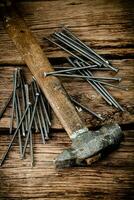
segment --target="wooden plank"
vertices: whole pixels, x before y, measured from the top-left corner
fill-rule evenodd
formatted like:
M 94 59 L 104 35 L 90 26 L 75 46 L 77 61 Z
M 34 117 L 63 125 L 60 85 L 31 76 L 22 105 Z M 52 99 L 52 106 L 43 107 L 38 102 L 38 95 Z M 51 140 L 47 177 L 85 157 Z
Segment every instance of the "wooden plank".
M 77 200 L 82 199 L 126 199 L 128 196 L 130 200 L 133 194 L 133 164 L 134 160 L 133 153 L 133 131 L 124 131 L 125 136 L 123 141 L 120 146 L 117 150 L 112 152 L 105 158 L 105 157 L 99 162 L 90 167 L 82 167 L 67 169 L 60 170 L 56 170 L 53 164 L 53 159 L 66 147 L 70 145 L 70 142 L 66 133 L 64 132 L 56 132 L 52 133 L 52 137 L 50 141 L 46 144 L 41 144 L 41 137 L 39 134 L 35 134 L 34 139 L 34 143 L 35 167 L 31 168 L 29 156 L 28 153 L 25 160 L 19 160 L 19 156 L 18 154 L 19 148 L 16 142 L 9 155 L 8 159 L 0 170 L 0 189 L 0 199 L 28 199 L 32 199 L 36 198 L 40 200 L 45 199 L 73 199 Z M 4 152 L 11 137 L 6 135 L 1 135 L 0 140 L 0 156 Z
M 128 87 L 128 91 L 124 91 L 117 89 L 112 89 L 108 88 L 108 89 L 111 93 L 124 108 L 126 111 L 122 113 L 123 112 L 120 112 L 116 109 L 108 105 L 107 104 L 102 98 L 92 87 L 83 80 L 79 79 L 80 80 L 76 79 L 71 80 L 67 78 L 61 79 L 66 89 L 70 95 L 72 95 L 79 101 L 83 104 L 90 108 L 94 111 L 101 114 L 106 120 L 103 122 L 98 120 L 94 117 L 87 113 L 83 111 L 79 112 L 80 115 L 83 121 L 84 122 L 85 122 L 88 127 L 97 126 L 108 123 L 117 122 L 121 124 L 132 123 L 134 122 L 133 108 L 134 104 L 133 105 L 134 92 L 133 81 L 134 83 L 133 63 L 133 59 L 129 59 L 125 60 L 114 60 L 112 61 L 113 65 L 118 66 L 120 70 L 116 75 L 114 72 L 95 72 L 96 77 L 101 75 L 105 77 L 106 73 L 108 77 L 109 76 L 121 77 L 122 79 L 121 83 L 118 85 L 124 85 L 127 89 Z M 14 66 L 7 67 L 5 66 L 0 68 L 0 77 L 1 81 L 0 88 L 0 107 L 2 107 L 3 101 L 4 103 L 10 94 L 12 89 L 12 75 L 14 70 Z M 0 128 L 5 128 L 9 127 L 10 106 L 9 106 L 4 115 L 3 119 L 0 120 Z M 52 122 L 52 128 L 62 128 L 60 124 L 55 115 L 53 115 Z M 26 66 L 22 66 L 23 71 L 24 69 L 24 74 L 27 79 L 30 83 L 32 75 L 31 74 Z M 9 85 L 6 88 L 5 85 Z M 63 63 L 63 67 L 65 63 Z
M 132 58 L 134 53 L 133 48 L 133 20 L 132 1 L 131 4 L 122 0 L 122 1 L 107 2 L 107 0 L 100 1 L 98 0 L 92 1 L 84 0 L 86 1 L 78 0 L 77 3 L 72 0 L 69 0 L 65 2 L 61 0 L 55 1 L 35 1 L 31 3 L 26 1 L 17 3 L 19 9 L 22 15 L 33 32 L 38 39 L 44 51 L 48 57 L 62 57 L 67 55 L 63 52 L 59 51 L 57 47 L 53 48 L 50 45 L 49 47 L 47 42 L 42 39 L 52 33 L 59 28 L 60 24 L 69 25 L 74 32 L 84 41 L 92 47 L 96 49 L 100 53 L 106 57 L 121 57 Z M 0 50 L 0 64 L 10 63 L 19 64 L 24 64 L 24 63 L 9 37 L 8 36 L 3 28 L 1 20 L 0 23 Z M 8 51 L 6 50 L 8 45 Z

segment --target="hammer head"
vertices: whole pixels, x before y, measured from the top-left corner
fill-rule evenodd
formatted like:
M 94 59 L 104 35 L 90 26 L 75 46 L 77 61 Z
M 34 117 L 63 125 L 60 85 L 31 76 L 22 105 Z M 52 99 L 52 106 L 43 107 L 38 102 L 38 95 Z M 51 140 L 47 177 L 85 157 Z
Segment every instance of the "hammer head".
M 64 167 L 68 167 L 76 165 L 81 165 L 84 160 L 93 156 L 104 150 L 108 147 L 118 145 L 120 142 L 123 136 L 123 134 L 119 125 L 117 124 L 113 124 L 111 125 L 106 125 L 96 131 L 90 131 L 88 130 L 81 134 L 76 135 L 76 137 L 72 139 L 72 143 L 71 148 L 69 148 L 65 150 L 56 158 L 55 163 L 56 167 L 62 168 Z

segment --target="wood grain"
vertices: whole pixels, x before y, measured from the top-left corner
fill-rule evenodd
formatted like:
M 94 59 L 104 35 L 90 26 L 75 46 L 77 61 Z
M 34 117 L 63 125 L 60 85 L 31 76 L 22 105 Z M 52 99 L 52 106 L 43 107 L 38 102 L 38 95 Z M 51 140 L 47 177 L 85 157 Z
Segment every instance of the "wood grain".
M 79 112 L 82 120 L 88 127 L 93 127 L 98 126 L 109 123 L 116 122 L 121 124 L 134 123 L 134 116 L 133 111 L 134 103 L 133 98 L 134 100 L 134 82 L 133 63 L 133 59 L 125 59 L 121 60 L 112 60 L 113 65 L 118 66 L 119 72 L 116 74 L 112 72 L 99 72 L 93 73 L 97 76 L 105 75 L 110 76 L 120 77 L 123 79 L 119 85 L 124 85 L 129 91 L 124 91 L 117 89 L 112 89 L 108 88 L 113 97 L 115 97 L 120 104 L 122 105 L 126 112 L 121 112 L 114 108 L 108 105 L 96 91 L 88 84 L 84 80 L 80 79 L 74 79 L 72 80 L 67 78 L 61 79 L 64 86 L 69 94 L 74 96 L 78 101 L 90 108 L 94 111 L 102 115 L 105 119 L 104 123 L 93 116 L 89 114 L 84 111 Z M 12 80 L 12 75 L 15 67 L 13 66 L 7 67 L 5 66 L 0 68 L 0 78 L 1 76 L 0 93 L 1 98 L 0 101 L 0 106 L 2 106 L 2 102 L 6 101 L 11 92 Z M 4 118 L 0 120 L 0 127 L 5 128 L 9 127 L 10 105 L 4 114 Z M 52 122 L 52 128 L 56 128 L 58 129 L 63 128 L 53 113 Z M 32 76 L 27 67 L 25 66 L 21 66 L 24 71 L 24 74 L 28 82 L 30 82 Z M 5 86 L 6 83 L 9 86 L 8 89 Z M 64 63 L 60 65 L 63 65 L 67 63 Z
M 15 143 L 4 166 L 0 170 L 0 180 L 1 178 L 0 187 L 0 197 L 5 198 L 12 199 L 33 199 L 33 197 L 39 199 L 63 199 L 63 197 L 66 199 L 114 199 L 115 197 L 118 199 L 125 199 L 129 193 L 129 199 L 131 199 L 133 190 L 132 183 L 133 185 L 133 163 L 134 159 L 133 154 L 133 131 L 124 131 L 125 135 L 124 140 L 116 151 L 111 152 L 107 157 L 105 157 L 99 162 L 95 164 L 91 167 L 84 168 L 80 167 L 70 169 L 66 169 L 57 171 L 54 167 L 53 163 L 53 159 L 62 151 L 65 146 L 69 146 L 70 142 L 66 133 L 62 132 L 52 133 L 52 139 L 46 144 L 41 144 L 41 136 L 38 134 L 35 135 L 34 140 L 34 154 L 36 165 L 32 169 L 30 166 L 30 160 L 29 156 L 24 160 L 19 160 L 19 154 L 18 156 L 19 146 Z M 9 141 L 9 136 L 4 135 L 0 137 L 0 156 L 4 151 Z
M 100 113 L 107 119 L 103 123 L 107 123 L 115 121 L 125 125 L 125 136 L 123 141 L 118 149 L 112 152 L 97 163 L 94 163 L 92 167 L 66 169 L 58 171 L 54 168 L 53 159 L 66 147 L 70 146 L 70 141 L 66 133 L 58 129 L 62 128 L 56 117 L 53 114 L 53 123 L 52 128 L 58 128 L 51 130 L 52 138 L 46 145 L 41 144 L 41 138 L 40 134 L 34 134 L 34 144 L 35 160 L 36 164 L 34 168 L 30 168 L 30 159 L 28 154 L 24 161 L 19 160 L 18 147 L 16 141 L 4 166 L 0 170 L 0 200 L 32 200 L 36 199 L 41 200 L 53 200 L 57 199 L 74 200 L 93 200 L 97 199 L 112 200 L 120 200 L 133 199 L 134 193 L 133 187 L 134 183 L 134 175 L 133 165 L 134 161 L 133 150 L 134 139 L 133 135 L 134 131 L 129 129 L 133 129 L 133 124 L 127 125 L 134 122 L 133 111 L 134 94 L 133 90 L 134 70 L 133 66 L 134 58 L 134 32 L 133 30 L 134 16 L 133 12 L 134 2 L 130 0 L 126 1 L 120 0 L 115 0 L 111 1 L 105 0 L 96 0 L 92 1 L 86 0 L 65 0 L 42 0 L 38 1 L 22 0 L 17 2 L 18 9 L 28 25 L 36 37 L 44 51 L 53 65 L 59 65 L 64 66 L 67 54 L 51 44 L 42 39 L 49 35 L 59 28 L 61 24 L 69 25 L 71 30 L 90 46 L 105 57 L 109 59 L 116 66 L 120 69 L 117 75 L 111 73 L 108 75 L 124 77 L 121 84 L 128 86 L 129 91 L 125 92 L 124 91 L 108 89 L 111 93 L 121 104 L 127 111 L 122 114 L 116 110 L 107 105 L 102 99 L 88 84 L 81 80 L 61 79 L 67 91 L 82 103 L 98 113 Z M 1 20 L 0 22 L 0 110 L 4 100 L 6 100 L 12 89 L 12 74 L 15 67 L 20 66 L 23 68 L 28 81 L 30 82 L 31 76 L 13 43 L 9 38 L 3 27 Z M 83 111 L 80 114 L 82 119 L 88 126 L 93 128 L 103 124 L 91 116 Z M 8 132 L 0 130 L 0 156 L 2 156 L 10 139 Z M 7 128 L 9 124 L 10 105 L 0 123 L 0 127 Z M 99 71 L 96 75 L 100 75 Z
M 45 52 L 48 57 L 62 57 L 66 55 L 63 51 L 59 51 L 57 47 L 52 48 L 42 39 L 52 33 L 63 24 L 70 26 L 71 30 L 89 45 L 95 49 L 99 53 L 105 56 L 105 57 L 132 58 L 134 53 L 133 46 L 134 39 L 133 38 L 134 31 L 133 30 L 133 22 L 134 17 L 132 9 L 133 9 L 133 1 L 128 1 L 126 2 L 122 0 L 120 1 L 115 0 L 111 2 L 106 0 L 99 1 L 99 0 L 92 1 L 84 0 L 78 0 L 75 2 L 72 0 L 63 1 L 60 0 L 55 1 L 34 1 L 31 5 L 31 1 L 27 2 L 27 1 L 17 3 L 19 11 L 26 21 L 26 22 L 33 32 L 39 41 L 41 46 Z M 0 63 L 21 64 L 25 64 L 22 60 L 20 55 L 14 46 L 13 42 L 10 39 L 4 29 L 1 20 L 0 22 L 0 49 L 3 49 L 0 52 Z M 8 46 L 8 52 L 7 49 L 7 44 Z

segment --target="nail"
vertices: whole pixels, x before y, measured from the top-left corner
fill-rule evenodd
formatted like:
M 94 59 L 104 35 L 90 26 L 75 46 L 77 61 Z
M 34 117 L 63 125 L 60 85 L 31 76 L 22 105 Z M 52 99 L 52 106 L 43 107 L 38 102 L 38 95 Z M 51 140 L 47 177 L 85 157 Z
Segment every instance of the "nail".
M 28 110 L 30 105 L 31 105 L 30 101 L 24 112 L 22 118 L 21 118 L 19 123 L 16 129 L 10 142 L 7 149 L 2 158 L 0 164 L 1 167 L 4 162 L 8 154 L 8 153 L 10 150 L 16 136 L 18 131 L 19 130 L 23 120 L 24 120 L 24 118 Z
M 113 80 L 118 81 L 121 79 L 119 78 L 105 77 L 94 77 L 82 75 L 72 74 L 61 74 L 57 72 L 58 73 L 54 73 L 52 72 L 48 73 L 44 72 L 44 76 L 47 77 L 45 76 L 51 75 L 63 77 L 76 78 L 87 78 L 92 81 L 93 79 L 96 83 L 97 82 L 108 85 L 112 87 L 114 87 L 114 86 L 121 89 L 126 90 L 126 88 L 122 88 L 122 87 L 111 84 L 110 84 L 106 82 L 101 81 L 101 79 L 104 80 Z
M 103 94 L 107 94 L 106 95 L 111 102 L 115 107 L 120 109 L 121 111 L 125 111 L 124 110 L 120 105 L 112 96 L 113 95 L 109 95 L 111 94 L 105 89 L 105 86 L 104 88 L 102 84 L 98 82 L 99 83 L 95 83 L 98 84 L 99 88 L 105 93 Z M 88 71 L 86 72 L 87 76 L 89 73 L 92 77 L 92 73 Z M 84 66 L 84 63 L 81 64 Z M 94 82 L 95 82 L 95 81 L 94 80 Z
M 110 87 L 117 88 L 123 90 L 128 91 L 128 88 L 123 87 L 125 86 L 120 86 L 112 84 L 102 81 L 98 80 L 93 80 L 96 82 L 100 83 L 104 85 L 106 85 Z
M 111 105 L 114 105 L 117 109 L 118 107 L 115 100 L 113 98 L 108 92 L 99 82 L 93 81 L 94 84 L 98 87 L 101 92 L 101 94 L 104 94 L 107 100 L 111 102 Z M 86 75 L 91 75 L 92 77 L 92 73 L 88 71 L 84 71 Z M 77 61 L 77 63 L 79 67 L 79 63 Z M 84 66 L 83 62 L 82 65 L 83 66 Z
M 80 107 L 84 110 L 88 112 L 96 117 L 101 120 L 104 120 L 104 118 L 103 118 L 96 113 L 91 110 L 83 105 L 77 101 L 72 97 L 70 96 L 71 101 L 75 103 L 74 104 L 78 105 Z
M 44 76 L 46 76 L 50 75 L 63 73 L 67 72 L 71 72 L 80 70 L 89 69 L 94 67 L 97 65 L 91 65 L 93 66 L 89 66 L 74 68 L 68 69 L 56 71 L 48 72 L 44 72 Z
M 13 92 L 12 92 L 9 97 L 4 104 L 4 106 L 2 106 L 2 110 L 0 112 L 0 120 L 2 118 L 5 111 L 11 101 L 13 94 Z
M 66 27 L 62 27 L 63 30 L 67 33 L 75 40 L 79 42 L 79 44 L 81 44 L 84 48 L 90 52 L 94 53 L 93 54 L 104 62 L 108 64 L 110 63 L 108 62 L 110 61 L 106 60 L 97 53 L 83 42 L 76 36 L 68 29 Z
M 28 104 L 29 100 L 29 85 L 27 84 L 24 85 L 25 89 L 26 100 L 26 104 Z M 30 120 L 30 110 L 28 110 L 27 120 L 27 124 L 29 124 Z M 30 128 L 28 127 L 27 127 L 28 129 Z
M 59 47 L 74 57 L 79 60 L 83 62 L 88 65 L 90 64 L 78 56 L 67 49 L 63 47 L 63 46 L 56 42 L 48 38 L 44 37 L 44 39 L 45 39 Z
M 42 110 L 40 102 L 39 104 L 39 111 L 41 119 L 43 130 L 44 128 L 45 138 L 45 139 L 49 139 L 47 131 L 46 123 L 44 119 L 43 113 Z
M 79 53 L 83 56 L 88 59 L 94 63 L 99 66 L 103 65 L 99 63 L 101 62 L 99 62 L 89 54 L 88 54 L 82 49 L 77 46 L 71 42 L 67 40 L 57 33 L 55 32 L 53 35 L 53 37 L 63 43 L 71 48 Z
M 31 162 L 31 167 L 35 166 L 34 165 L 34 159 L 33 146 L 32 136 L 32 132 L 30 130 L 30 136 L 29 134 L 30 140 L 30 148 Z
M 65 27 L 61 28 L 70 36 L 75 40 L 73 41 L 77 41 L 82 47 L 83 45 L 83 49 L 84 47 L 85 49 L 90 55 L 94 56 L 94 60 L 96 56 L 97 61 L 101 63 L 103 66 L 108 67 L 112 70 L 116 72 L 118 71 L 118 68 L 112 67 L 109 63 L 109 61 L 105 59 L 101 56 L 98 54 L 92 49 L 84 43 L 70 31 L 66 28 Z
M 23 151 L 22 157 L 24 158 L 25 153 L 29 138 L 31 130 L 31 128 L 32 126 L 35 113 L 38 100 L 39 94 L 40 93 L 36 93 L 35 101 L 32 113 L 31 118 L 29 124 L 28 131 L 25 142 L 24 146 Z
M 17 71 L 16 69 L 13 75 L 13 92 L 12 105 L 11 115 L 10 122 L 10 126 L 9 133 L 11 134 L 12 133 L 13 125 L 14 109 L 15 99 L 15 95 L 17 83 Z
M 41 90 L 36 82 L 36 81 L 35 79 L 35 83 L 39 93 L 40 93 L 40 95 L 39 99 L 41 103 L 42 109 L 43 107 L 44 114 L 48 122 L 49 126 L 51 126 L 51 121 L 48 114 L 45 104 L 43 97 L 42 91 Z M 47 101 L 47 100 L 46 99 L 46 101 Z
M 98 85 L 96 82 L 93 82 L 87 79 L 86 80 L 100 95 L 101 95 L 109 105 L 112 105 L 111 101 L 107 98 L 107 96 Z M 69 58 L 67 58 L 68 61 L 72 66 L 77 67 L 77 64 L 80 68 L 81 65 L 78 63 L 77 62 L 75 63 Z M 79 71 L 79 73 L 83 75 L 87 73 L 85 71 L 83 72 Z M 91 71 L 90 74 L 91 76 Z
M 20 100 L 18 95 L 18 91 L 16 89 L 16 101 L 18 112 L 18 118 L 21 119 L 22 114 L 21 109 Z M 24 123 L 22 121 L 22 135 L 25 136 L 25 134 Z
M 98 67 L 98 68 L 97 67 L 93 67 L 93 68 L 91 66 L 90 71 L 113 71 L 110 68 L 103 68 L 102 67 L 100 68 Z M 66 69 L 75 69 L 71 67 L 58 67 L 58 66 L 54 66 L 54 69 L 56 69 L 56 70 L 59 69 L 59 72 L 60 70 L 66 70 Z M 92 65 L 91 65 L 92 66 Z M 88 66 L 87 66 L 88 67 Z M 77 68 L 76 69 L 77 69 Z
M 44 133 L 42 127 L 41 121 L 38 109 L 36 109 L 35 117 L 37 114 L 37 120 L 39 125 L 39 129 L 41 134 L 43 144 L 45 144 L 45 140 Z M 34 80 L 33 81 L 31 85 L 32 91 L 32 96 L 35 102 L 36 97 L 35 99 L 36 92 L 37 94 L 37 89 L 35 85 Z
M 25 86 L 24 80 L 20 69 L 18 72 L 18 78 L 20 81 L 20 88 L 22 100 L 22 111 L 23 113 L 26 107 L 25 91 L 25 89 L 24 84 Z M 25 121 L 23 123 L 23 128 L 24 126 L 22 133 L 24 137 L 25 135 L 25 129 L 27 129 L 27 123 L 25 118 Z
M 15 99 L 15 104 L 16 118 L 16 124 L 18 128 L 19 120 L 21 119 L 19 115 L 19 108 L 17 98 L 17 93 Z M 22 142 L 20 128 L 18 131 L 19 147 L 20 155 L 20 159 L 22 159 Z M 23 122 L 22 121 L 22 123 L 23 123 Z

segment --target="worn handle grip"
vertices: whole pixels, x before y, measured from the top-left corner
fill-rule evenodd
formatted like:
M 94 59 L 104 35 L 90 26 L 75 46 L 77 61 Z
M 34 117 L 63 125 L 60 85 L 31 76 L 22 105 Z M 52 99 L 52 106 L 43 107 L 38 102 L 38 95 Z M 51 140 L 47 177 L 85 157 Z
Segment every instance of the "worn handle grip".
M 58 78 L 57 78 L 53 76 L 44 77 L 43 75 L 44 71 L 47 72 L 53 71 L 53 69 L 47 58 L 44 54 L 42 50 L 37 41 L 29 29 L 26 25 L 24 21 L 16 12 L 14 8 L 10 6 L 11 7 L 3 7 L 2 10 L 3 10 L 2 15 L 3 20 L 5 28 L 18 49 L 22 56 L 22 57 L 40 86 L 42 90 L 49 102 L 55 113 L 59 119 L 61 123 L 70 137 L 71 138 L 72 133 L 84 128 L 84 126 L 79 116 L 74 107 L 71 103 L 68 97 L 66 92 Z

